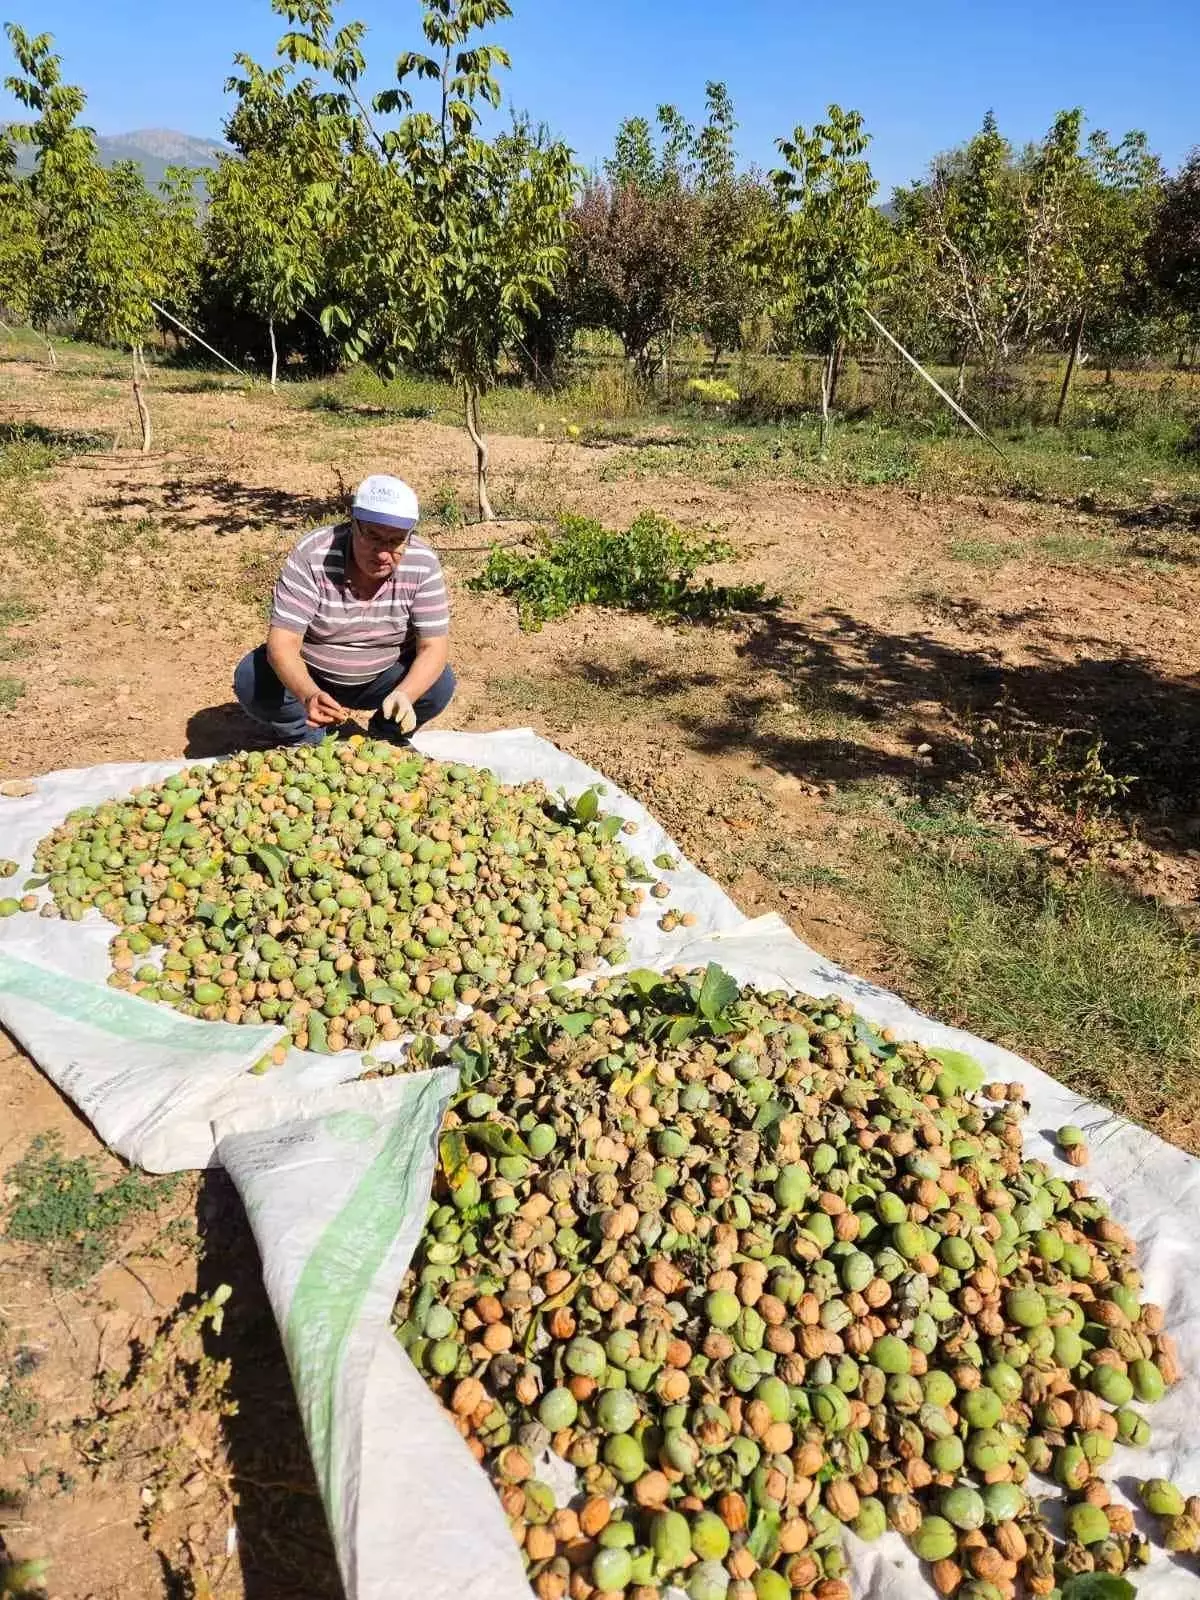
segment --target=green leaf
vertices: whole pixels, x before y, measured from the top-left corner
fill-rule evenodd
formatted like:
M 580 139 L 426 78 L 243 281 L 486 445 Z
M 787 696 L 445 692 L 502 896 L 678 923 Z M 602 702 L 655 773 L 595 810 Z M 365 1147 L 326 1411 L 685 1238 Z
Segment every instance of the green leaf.
M 437 1052 L 436 1040 L 429 1035 L 423 1034 L 414 1038 L 409 1048 L 408 1055 L 409 1064 L 419 1069 L 425 1069 L 432 1066 Z
M 37 876 L 27 879 L 23 885 L 23 892 L 29 892 L 42 888 L 50 881 L 48 876 Z
M 879 1037 L 877 1030 L 861 1016 L 855 1016 L 855 1034 L 858 1041 L 866 1045 L 873 1055 L 881 1059 L 887 1058 L 895 1053 L 894 1046 L 885 1046 Z
M 457 1131 L 468 1143 L 497 1156 L 530 1156 L 529 1148 L 519 1134 L 497 1122 L 483 1121 L 464 1125 Z
M 594 787 L 586 790 L 577 798 L 573 804 L 574 813 L 580 822 L 589 823 L 595 821 L 599 814 L 600 805 L 599 796 Z
M 666 982 L 662 974 L 650 969 L 633 969 L 624 975 L 622 981 L 643 999 L 648 997 Z
M 781 1514 L 777 1511 L 762 1511 L 756 1518 L 747 1543 L 750 1554 L 762 1565 L 776 1552 L 778 1536 L 781 1524 Z
M 367 997 L 372 1005 L 390 1005 L 402 1001 L 404 997 L 397 991 L 385 983 L 377 982 L 370 985 L 367 989 Z
M 700 1024 L 697 1017 L 683 1017 L 675 1020 L 669 1029 L 668 1038 L 669 1043 L 672 1047 L 677 1046 L 685 1041 L 695 1033 Z
M 254 846 L 251 853 L 260 863 L 276 888 L 282 887 L 286 874 L 286 867 L 283 857 L 269 846 Z
M 962 1052 L 940 1047 L 935 1047 L 928 1050 L 930 1057 L 940 1062 L 956 1083 L 960 1089 L 968 1092 L 978 1090 L 985 1081 L 985 1070 L 970 1056 Z
M 1062 1600 L 1136 1600 L 1136 1590 L 1133 1584 L 1123 1577 L 1109 1574 L 1085 1573 L 1072 1576 L 1062 1585 Z
M 615 813 L 604 818 L 598 825 L 598 830 L 602 837 L 610 842 L 620 834 L 623 824 L 621 817 Z
M 477 1040 L 473 1046 L 469 1046 L 460 1041 L 454 1041 L 449 1052 L 449 1061 L 459 1072 L 460 1090 L 468 1090 L 487 1076 L 491 1065 L 490 1053 L 485 1044 Z
M 773 1099 L 769 1099 L 760 1108 L 753 1124 L 754 1132 L 762 1133 L 767 1131 L 779 1122 L 787 1115 L 788 1109 L 783 1103 Z
M 451 1187 L 461 1186 L 463 1176 L 468 1169 L 466 1164 L 469 1156 L 469 1148 L 461 1130 L 452 1130 L 442 1134 L 439 1139 L 439 1158 L 442 1169 Z
M 564 1015 L 558 1018 L 557 1023 L 561 1030 L 571 1038 L 576 1039 L 580 1037 L 589 1030 L 594 1019 L 593 1013 L 581 1012 Z
M 708 964 L 697 1000 L 697 1007 L 701 1015 L 710 1022 L 719 1018 L 737 999 L 739 991 L 737 982 L 714 962 Z

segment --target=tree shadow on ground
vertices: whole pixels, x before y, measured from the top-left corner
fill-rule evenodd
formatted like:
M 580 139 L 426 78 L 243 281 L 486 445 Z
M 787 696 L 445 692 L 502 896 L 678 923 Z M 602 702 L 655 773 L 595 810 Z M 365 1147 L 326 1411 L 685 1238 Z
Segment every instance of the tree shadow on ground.
M 109 478 L 103 487 L 113 512 L 128 520 L 136 511 L 154 519 L 169 533 L 207 532 L 225 536 L 276 529 L 283 542 L 290 542 L 306 531 L 340 520 L 346 514 L 350 491 L 336 473 L 334 487 L 325 495 L 282 490 L 274 486 L 246 484 L 223 476 L 180 475 L 158 484 L 148 482 L 132 470 Z
M 1015 665 L 984 644 L 964 648 L 919 632 L 891 633 L 835 608 L 813 618 L 767 617 L 747 632 L 736 650 L 746 667 L 745 685 L 704 711 L 702 696 L 685 694 L 676 707 L 669 703 L 683 691 L 712 686 L 713 674 L 664 672 L 636 659 L 615 666 L 576 661 L 564 673 L 644 701 L 681 728 L 693 748 L 711 754 L 741 749 L 783 772 L 814 782 L 919 777 L 925 788 L 947 785 L 979 765 L 967 736 L 984 719 L 1002 720 L 1031 738 L 1034 752 L 1064 734 L 1063 761 L 1074 759 L 1095 739 L 1103 740 L 1100 758 L 1106 772 L 1129 783 L 1111 802 L 1115 811 L 1131 819 L 1143 819 L 1163 840 L 1184 848 L 1200 845 L 1200 679 L 1171 677 L 1140 656 L 1117 653 L 1107 640 L 1085 641 L 1095 655 L 1067 662 L 1045 650 L 1034 661 Z M 792 702 L 799 733 L 780 731 L 780 698 L 768 678 L 776 679 Z M 916 746 L 927 741 L 935 748 L 932 766 L 917 760 Z M 885 748 L 899 739 L 910 741 L 912 756 Z M 879 724 L 889 740 L 872 740 L 870 724 Z
M 214 475 L 198 478 L 189 476 L 169 480 L 163 484 L 158 508 L 164 522 L 181 530 L 199 528 L 225 535 L 268 527 L 293 535 L 342 518 L 346 514 L 350 489 L 338 479 L 335 489 L 324 495 L 286 491 L 274 486 L 247 484 L 227 477 Z
M 72 454 L 94 453 L 107 450 L 111 437 L 80 430 L 54 428 L 30 421 L 0 422 L 0 448 L 7 445 L 36 444 Z
M 232 1473 L 230 1488 L 237 1501 L 238 1548 L 245 1600 L 343 1600 L 344 1593 L 277 1325 L 264 1287 L 261 1262 L 243 1206 L 233 1184 L 223 1172 L 215 1171 L 204 1175 L 197 1203 L 197 1224 L 202 1246 L 198 1291 L 205 1298 L 225 1283 L 232 1288 L 222 1336 L 208 1338 L 209 1355 L 231 1362 L 230 1393 L 239 1410 L 224 1421 L 225 1441 Z
M 267 748 L 276 742 L 269 731 L 248 717 L 237 702 L 228 702 L 221 705 L 203 708 L 192 715 L 187 722 L 184 755 L 191 759 L 226 756 L 242 751 Z

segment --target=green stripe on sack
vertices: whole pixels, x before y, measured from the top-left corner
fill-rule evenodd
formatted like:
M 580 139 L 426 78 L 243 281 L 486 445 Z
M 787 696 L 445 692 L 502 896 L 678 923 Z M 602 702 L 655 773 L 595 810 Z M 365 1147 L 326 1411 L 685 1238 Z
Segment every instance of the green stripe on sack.
M 338 1428 L 344 1420 L 337 1408 L 337 1382 L 348 1341 L 359 1321 L 364 1301 L 400 1230 L 415 1205 L 424 1208 L 425 1186 L 417 1183 L 439 1123 L 445 1075 L 414 1081 L 412 1097 L 398 1113 L 395 1125 L 347 1203 L 322 1234 L 300 1275 L 283 1334 L 314 1464 L 333 1528 L 340 1529 L 343 1518 L 343 1487 L 338 1470 Z
M 165 1044 L 174 1049 L 204 1055 L 235 1048 L 239 1055 L 253 1055 L 256 1046 L 266 1048 L 263 1040 L 279 1033 L 274 1027 L 256 1029 L 220 1022 L 197 1023 L 147 1001 L 100 984 L 74 978 L 0 951 L 0 999 L 7 995 L 38 1003 L 57 1017 L 67 1017 L 127 1041 Z

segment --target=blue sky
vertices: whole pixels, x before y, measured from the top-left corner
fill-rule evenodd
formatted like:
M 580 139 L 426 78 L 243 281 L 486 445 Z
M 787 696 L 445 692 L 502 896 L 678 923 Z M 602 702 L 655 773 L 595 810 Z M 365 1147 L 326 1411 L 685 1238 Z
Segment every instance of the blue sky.
M 970 135 L 990 106 L 1016 143 L 1040 134 L 1060 107 L 1083 105 L 1090 123 L 1118 134 L 1138 126 L 1172 166 L 1200 139 L 1195 67 L 1200 59 L 1200 5 L 1194 0 L 862 0 L 850 5 L 774 0 L 514 0 L 515 18 L 497 32 L 515 59 L 506 87 L 512 103 L 547 121 L 589 166 L 607 154 L 618 120 L 671 99 L 692 117 L 700 112 L 706 79 L 725 79 L 735 101 L 742 161 L 769 164 L 775 137 L 817 119 L 830 99 L 861 110 L 874 137 L 872 162 L 884 190 L 921 173 L 931 156 Z M 235 49 L 269 60 L 282 25 L 264 0 L 8 0 L 0 15 L 54 33 L 70 79 L 89 93 L 89 119 L 101 134 L 154 126 L 219 137 L 226 104 L 222 89 Z M 341 12 L 369 23 L 368 54 L 382 83 L 398 50 L 419 44 L 420 0 L 349 0 Z M 0 94 L 0 116 L 13 109 Z

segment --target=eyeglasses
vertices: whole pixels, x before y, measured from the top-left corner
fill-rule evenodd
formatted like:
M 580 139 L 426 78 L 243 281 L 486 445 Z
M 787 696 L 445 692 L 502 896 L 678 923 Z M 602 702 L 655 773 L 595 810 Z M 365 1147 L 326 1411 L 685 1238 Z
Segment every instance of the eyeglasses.
M 403 547 L 409 539 L 411 530 L 397 529 L 376 524 L 365 523 L 357 518 L 352 518 L 351 523 L 355 534 L 373 547 L 380 549 L 398 549 Z

